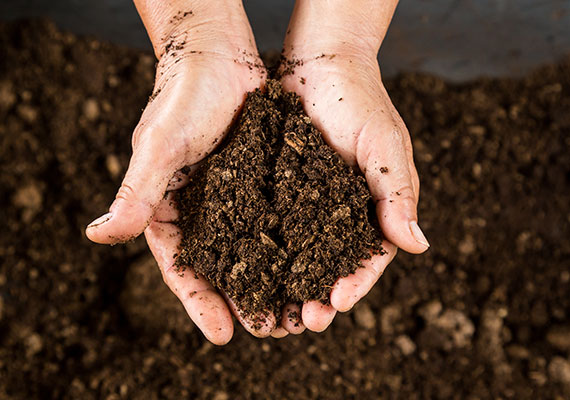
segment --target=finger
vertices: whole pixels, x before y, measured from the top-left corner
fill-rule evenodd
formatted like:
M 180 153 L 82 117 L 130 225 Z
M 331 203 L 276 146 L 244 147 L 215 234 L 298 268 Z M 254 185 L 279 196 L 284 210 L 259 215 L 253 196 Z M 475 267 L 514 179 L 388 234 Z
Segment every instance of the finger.
M 167 192 L 162 201 L 158 205 L 154 214 L 153 220 L 154 222 L 169 223 L 174 223 L 178 218 L 179 212 L 176 206 L 175 201 L 175 192 Z M 175 245 L 178 246 L 178 240 Z
M 173 176 L 169 181 L 166 189 L 167 191 L 171 191 L 178 190 L 188 185 L 188 184 L 190 180 L 190 174 L 189 174 L 184 171 L 180 170 L 175 172 Z
M 254 317 L 244 316 L 239 310 L 231 298 L 224 293 L 223 295 L 227 302 L 232 313 L 245 329 L 247 331 L 254 336 L 260 338 L 264 338 L 270 336 L 276 328 L 276 319 L 274 313 L 268 313 L 266 316 L 263 312 Z
M 314 332 L 322 332 L 328 327 L 333 320 L 336 314 L 336 309 L 331 305 L 325 305 L 318 301 L 309 301 L 302 306 L 302 320 L 306 328 Z
M 266 337 L 273 332 L 276 324 L 274 313 L 267 316 L 261 315 L 257 318 L 249 319 L 242 317 L 234 303 L 224 293 L 223 297 L 229 305 L 231 311 L 236 317 L 248 332 L 258 337 Z M 165 195 L 164 200 L 160 202 L 155 214 L 154 221 L 162 221 L 162 225 L 173 226 L 165 223 L 175 221 L 179 215 L 176 207 L 172 207 L 172 203 L 174 200 L 174 193 L 170 192 Z M 176 244 L 173 248 L 177 248 L 178 242 L 177 237 L 174 237 Z M 150 225 L 153 226 L 154 222 Z
M 110 244 L 128 241 L 141 234 L 148 225 L 158 204 L 164 195 L 167 186 L 175 171 L 181 166 L 177 165 L 180 160 L 170 158 L 169 142 L 160 138 L 154 139 L 157 135 L 150 135 L 143 136 L 139 134 L 139 142 L 135 148 L 126 175 L 113 203 L 110 208 L 108 213 L 92 222 L 86 229 L 86 233 L 89 239 L 97 243 Z
M 376 210 L 381 228 L 384 235 L 390 242 L 410 253 L 421 253 L 429 249 L 429 244 L 417 222 L 417 209 L 419 182 L 414 182 L 415 170 L 410 171 L 410 161 L 406 149 L 406 139 L 407 131 L 405 126 L 388 122 L 382 120 L 384 114 L 380 114 L 369 121 L 359 136 L 356 155 L 359 166 L 365 173 L 367 182 L 376 205 Z M 387 131 L 385 126 L 390 127 Z
M 289 335 L 289 333 L 287 330 L 280 326 L 281 327 L 277 327 L 271 334 L 271 337 L 278 339 L 283 338 Z
M 203 160 L 191 166 L 186 166 L 180 170 L 176 171 L 168 183 L 166 190 L 169 191 L 173 191 L 178 190 L 188 185 L 189 182 L 192 175 L 199 167 L 199 166 L 203 164 Z
M 300 305 L 290 303 L 286 305 L 283 310 L 283 312 L 281 320 L 281 324 L 284 329 L 290 333 L 296 335 L 304 332 L 306 328 L 302 321 L 302 314 Z
M 414 190 L 416 204 L 418 203 L 419 199 L 420 187 L 420 183 L 418 174 L 414 164 L 413 165 L 413 160 L 408 161 L 408 167 L 410 172 L 412 184 L 413 192 Z
M 172 291 L 180 300 L 189 316 L 210 342 L 217 345 L 222 345 L 229 342 L 233 334 L 233 323 L 231 315 L 224 300 L 212 286 L 201 275 L 197 275 L 192 268 L 187 268 L 182 274 L 178 273 L 174 264 L 173 254 L 177 252 L 179 237 L 178 227 L 168 223 L 152 222 L 145 231 L 145 236 L 150 249 L 158 263 L 165 282 Z
M 382 244 L 383 248 L 387 253 L 382 255 L 374 255 L 371 259 L 362 261 L 363 267 L 356 270 L 355 273 L 339 279 L 335 284 L 330 297 L 331 305 L 337 310 L 341 312 L 345 312 L 349 310 L 363 297 L 367 294 L 377 281 L 387 266 L 393 259 L 396 255 L 397 249 L 394 245 L 385 240 Z

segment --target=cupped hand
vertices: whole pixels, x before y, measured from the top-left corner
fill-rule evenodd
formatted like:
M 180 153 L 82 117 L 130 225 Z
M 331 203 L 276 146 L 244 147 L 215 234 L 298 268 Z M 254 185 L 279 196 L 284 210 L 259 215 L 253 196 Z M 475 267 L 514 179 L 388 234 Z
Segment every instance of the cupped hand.
M 269 315 L 260 329 L 253 329 L 253 323 L 243 320 L 235 308 L 189 265 L 182 274 L 177 271 L 174 256 L 178 251 L 180 232 L 174 224 L 178 214 L 169 191 L 182 188 L 188 180 L 187 174 L 182 172 L 183 167 L 195 165 L 208 156 L 221 141 L 244 101 L 247 93 L 263 85 L 267 75 L 252 40 L 243 45 L 204 43 L 190 40 L 187 35 L 181 34 L 167 39 L 157 67 L 154 91 L 133 134 L 132 145 L 133 151 L 128 170 L 109 212 L 90 224 L 86 231 L 88 238 L 98 243 L 111 244 L 128 241 L 144 232 L 149 246 L 160 267 L 165 282 L 181 301 L 189 315 L 210 341 L 216 344 L 228 343 L 233 333 L 232 311 L 243 324 L 246 329 L 257 336 L 269 336 L 276 326 L 275 316 Z
M 301 314 L 304 325 L 312 331 L 322 331 L 329 325 L 337 311 L 347 311 L 370 290 L 395 255 L 398 247 L 410 253 L 423 253 L 429 245 L 417 222 L 417 205 L 419 197 L 419 180 L 414 164 L 410 136 L 404 123 L 392 103 L 382 83 L 379 67 L 375 55 L 369 56 L 356 51 L 322 53 L 318 52 L 295 53 L 293 45 L 285 54 L 287 58 L 282 67 L 284 89 L 298 93 L 306 111 L 329 145 L 342 156 L 349 165 L 359 168 L 364 174 L 376 206 L 377 217 L 385 239 L 382 245 L 388 254 L 374 256 L 369 260 L 363 260 L 363 267 L 354 274 L 338 280 L 331 293 L 329 307 L 315 302 L 309 302 L 303 305 Z

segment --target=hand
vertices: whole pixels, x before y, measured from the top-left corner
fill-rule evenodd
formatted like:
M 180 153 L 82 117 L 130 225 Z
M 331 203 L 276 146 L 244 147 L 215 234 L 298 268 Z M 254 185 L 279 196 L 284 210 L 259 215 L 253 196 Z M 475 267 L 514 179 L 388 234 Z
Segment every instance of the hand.
M 180 171 L 183 167 L 195 165 L 205 158 L 220 142 L 244 102 L 246 93 L 263 85 L 266 73 L 259 58 L 245 14 L 242 8 L 234 13 L 242 14 L 242 20 L 234 16 L 218 23 L 219 14 L 206 18 L 207 24 L 199 24 L 198 15 L 187 14 L 174 10 L 168 20 L 178 23 L 164 32 L 149 32 L 154 41 L 156 54 L 159 58 L 154 92 L 133 134 L 133 154 L 126 175 L 109 212 L 89 225 L 86 232 L 89 238 L 97 243 L 112 244 L 127 241 L 144 232 L 149 246 L 160 267 L 165 282 L 181 301 L 190 317 L 213 344 L 225 344 L 232 338 L 233 330 L 230 308 L 249 331 L 258 336 L 268 336 L 276 325 L 274 316 L 269 316 L 265 325 L 255 331 L 251 323 L 242 319 L 232 305 L 228 306 L 223 298 L 202 276 L 196 275 L 190 265 L 182 275 L 176 271 L 173 255 L 178 252 L 180 232 L 173 223 L 177 216 L 176 208 L 172 206 L 172 190 L 181 188 L 188 180 L 186 175 Z
M 430 246 L 417 223 L 417 206 L 419 195 L 419 180 L 414 164 L 410 137 L 406 127 L 392 103 L 382 83 L 374 46 L 360 48 L 340 40 L 327 42 L 321 34 L 319 46 L 314 46 L 305 37 L 312 37 L 309 29 L 296 27 L 295 18 L 301 18 L 304 11 L 300 6 L 295 12 L 285 47 L 285 74 L 282 79 L 285 90 L 298 92 L 306 111 L 329 145 L 342 156 L 347 163 L 358 168 L 364 173 L 374 201 L 380 226 L 386 239 L 382 244 L 388 254 L 363 261 L 364 266 L 354 274 L 336 281 L 330 297 L 331 306 L 322 306 L 317 311 L 311 302 L 302 306 L 302 321 L 309 330 L 322 331 L 329 325 L 337 311 L 348 311 L 370 290 L 395 255 L 398 247 L 412 253 L 422 253 Z M 293 73 L 286 73 L 287 66 L 294 66 Z

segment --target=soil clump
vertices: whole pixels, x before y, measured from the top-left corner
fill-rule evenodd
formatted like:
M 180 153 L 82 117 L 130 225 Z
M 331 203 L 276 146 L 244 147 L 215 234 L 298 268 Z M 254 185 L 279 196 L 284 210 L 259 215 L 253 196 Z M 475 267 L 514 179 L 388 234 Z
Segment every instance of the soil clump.
M 268 80 L 265 91 L 259 90 L 249 93 L 239 119 L 220 150 L 205 161 L 193 175 L 188 187 L 178 193 L 179 221 L 183 234 L 180 253 L 177 259 L 178 266 L 189 265 L 202 274 L 218 289 L 226 293 L 244 314 L 251 317 L 267 310 L 279 314 L 284 303 L 317 300 L 327 304 L 332 285 L 339 277 L 348 275 L 361 266 L 361 259 L 370 259 L 371 253 L 383 254 L 380 231 L 370 223 L 377 217 L 369 211 L 372 201 L 364 177 L 351 168 L 327 144 L 304 112 L 298 96 L 284 91 L 278 81 Z

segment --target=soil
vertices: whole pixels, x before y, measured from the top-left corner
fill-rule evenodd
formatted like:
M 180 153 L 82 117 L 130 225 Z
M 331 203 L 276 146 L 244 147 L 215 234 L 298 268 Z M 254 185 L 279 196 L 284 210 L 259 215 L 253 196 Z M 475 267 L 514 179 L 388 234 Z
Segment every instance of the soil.
M 411 131 L 421 183 L 420 222 L 433 247 L 421 257 L 400 253 L 370 294 L 349 313 L 339 315 L 324 333 L 258 340 L 238 328 L 230 345 L 219 348 L 209 344 L 187 318 L 181 305 L 161 281 L 160 274 L 142 238 L 126 245 L 111 247 L 94 245 L 84 237 L 83 227 L 111 203 L 129 160 L 131 132 L 151 94 L 155 61 L 151 55 L 61 33 L 46 21 L 0 24 L 0 230 L 0 399 L 273 399 L 277 398 L 318 399 L 438 398 L 443 399 L 561 399 L 570 397 L 570 240 L 570 60 L 542 68 L 522 79 L 484 79 L 456 86 L 429 75 L 406 74 L 386 82 L 388 90 Z
M 297 94 L 284 92 L 279 81 L 269 80 L 264 91 L 257 90 L 248 94 L 237 124 L 232 128 L 225 143 L 217 154 L 210 156 L 193 175 L 189 185 L 176 197 L 180 212 L 179 224 L 183 237 L 177 260 L 180 272 L 184 271 L 184 265 L 190 265 L 231 298 L 246 317 L 254 318 L 272 311 L 279 321 L 281 309 L 285 304 L 316 300 L 327 304 L 333 284 L 340 276 L 347 276 L 361 266 L 360 260 L 370 258 L 371 253 L 382 254 L 380 232 L 370 224 L 368 211 L 374 208 L 364 177 L 353 170 L 327 145 L 304 111 Z

